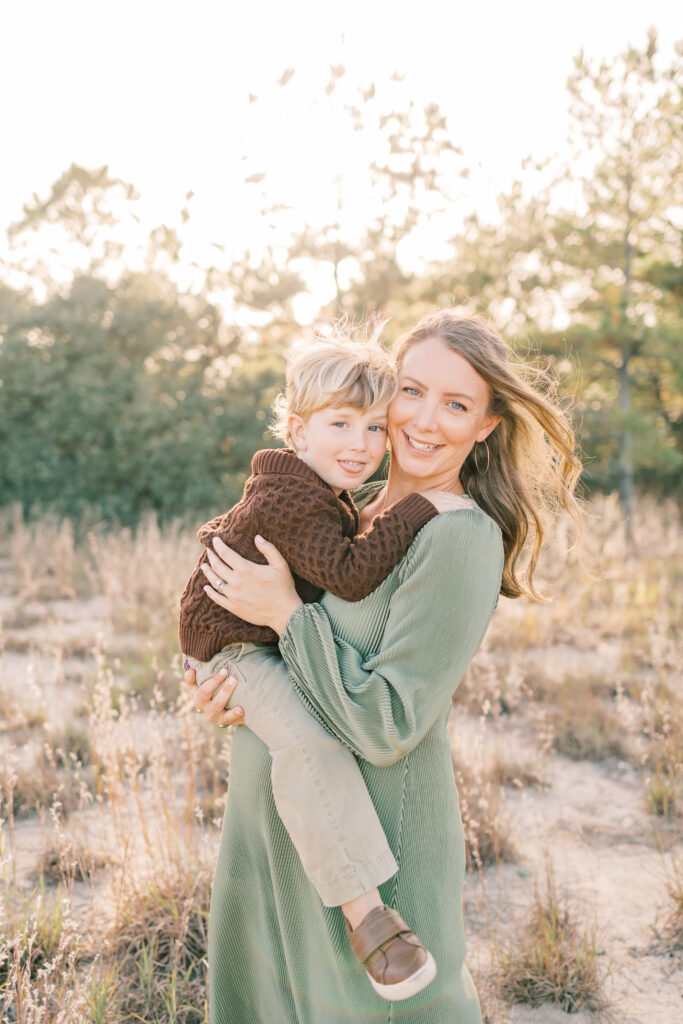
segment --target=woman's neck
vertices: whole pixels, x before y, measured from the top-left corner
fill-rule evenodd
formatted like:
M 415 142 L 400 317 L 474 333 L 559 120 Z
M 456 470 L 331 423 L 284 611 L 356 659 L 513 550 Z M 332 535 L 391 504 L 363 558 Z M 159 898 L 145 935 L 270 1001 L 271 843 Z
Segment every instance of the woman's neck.
M 393 504 L 409 494 L 434 489 L 446 491 L 456 494 L 464 494 L 464 489 L 460 482 L 458 473 L 451 472 L 431 477 L 418 477 L 403 473 L 398 464 L 390 464 L 386 487 L 386 505 Z

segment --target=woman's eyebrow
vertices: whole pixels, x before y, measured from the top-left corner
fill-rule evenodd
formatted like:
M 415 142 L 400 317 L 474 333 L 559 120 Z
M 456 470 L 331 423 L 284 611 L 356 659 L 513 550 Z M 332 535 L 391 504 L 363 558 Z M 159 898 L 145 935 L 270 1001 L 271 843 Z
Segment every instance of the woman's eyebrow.
M 444 392 L 444 397 L 453 397 L 464 398 L 468 400 L 472 403 L 474 403 L 474 399 L 470 396 L 464 393 L 454 392 Z M 407 376 L 403 379 L 409 380 L 417 384 L 421 387 L 426 387 L 418 380 L 410 376 Z

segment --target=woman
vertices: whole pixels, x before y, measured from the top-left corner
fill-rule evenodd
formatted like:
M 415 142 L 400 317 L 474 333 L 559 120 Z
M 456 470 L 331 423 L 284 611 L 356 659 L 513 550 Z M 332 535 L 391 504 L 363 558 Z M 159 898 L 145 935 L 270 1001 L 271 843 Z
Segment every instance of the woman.
M 437 961 L 438 976 L 426 990 L 403 1003 L 387 1006 L 349 959 L 342 914 L 321 905 L 305 876 L 272 803 L 267 749 L 246 729 L 235 733 L 226 814 L 212 898 L 209 953 L 212 1021 L 216 1024 L 340 1024 L 351 1021 L 477 1024 L 481 1019 L 475 990 L 465 965 L 461 894 L 465 865 L 464 844 L 446 725 L 452 696 L 488 626 L 499 596 L 537 595 L 532 581 L 547 511 L 562 505 L 579 521 L 572 493 L 579 469 L 573 435 L 539 373 L 532 384 L 509 362 L 506 344 L 488 323 L 445 311 L 426 317 L 399 344 L 400 389 L 389 410 L 391 464 L 387 483 L 368 484 L 357 494 L 362 530 L 387 507 L 408 493 L 430 487 L 470 496 L 474 508 L 439 515 L 419 533 L 405 558 L 379 588 L 362 601 L 350 604 L 326 594 L 319 604 L 301 605 L 287 567 L 271 544 L 259 544 L 270 565 L 250 564 L 218 542 L 205 571 L 212 600 L 249 621 L 273 627 L 280 636 L 280 649 L 302 701 L 355 755 L 397 861 L 399 872 L 381 888 L 383 900 L 411 922 Z M 239 709 L 224 711 L 233 682 L 214 676 L 196 690 L 195 706 L 220 725 L 239 722 Z M 532 526 L 531 555 L 523 578 L 517 565 Z

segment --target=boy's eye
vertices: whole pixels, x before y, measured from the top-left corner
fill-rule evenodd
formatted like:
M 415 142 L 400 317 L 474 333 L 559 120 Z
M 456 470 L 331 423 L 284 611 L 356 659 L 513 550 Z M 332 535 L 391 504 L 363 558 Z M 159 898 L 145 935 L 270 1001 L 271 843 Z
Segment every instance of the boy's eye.
M 347 425 L 346 421 L 335 421 L 332 425 L 336 427 L 346 427 Z
M 373 424 L 368 427 L 369 430 L 375 432 L 382 432 L 386 430 L 386 426 L 381 424 Z

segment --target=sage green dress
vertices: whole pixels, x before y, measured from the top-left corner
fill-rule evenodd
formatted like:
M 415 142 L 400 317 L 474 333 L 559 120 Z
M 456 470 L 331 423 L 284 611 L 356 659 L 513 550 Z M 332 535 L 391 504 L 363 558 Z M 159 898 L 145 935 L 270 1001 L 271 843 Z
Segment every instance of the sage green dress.
M 384 901 L 397 909 L 435 956 L 438 973 L 432 985 L 408 1000 L 390 1004 L 377 995 L 350 951 L 341 909 L 324 907 L 306 876 L 272 802 L 269 751 L 247 728 L 238 728 L 233 737 L 227 804 L 212 896 L 209 932 L 210 1021 L 214 1024 L 389 1024 L 481 1024 L 477 994 L 464 962 L 465 943 L 461 900 L 465 863 L 463 832 L 454 780 L 447 723 L 451 698 L 485 632 L 497 602 L 504 561 L 500 528 L 478 507 L 438 515 L 420 531 L 403 560 L 374 592 L 355 604 L 325 594 L 319 604 L 304 605 L 292 615 L 280 640 L 281 653 L 304 703 L 356 756 L 400 870 L 380 888 Z M 379 485 L 369 485 L 362 491 L 367 502 Z

